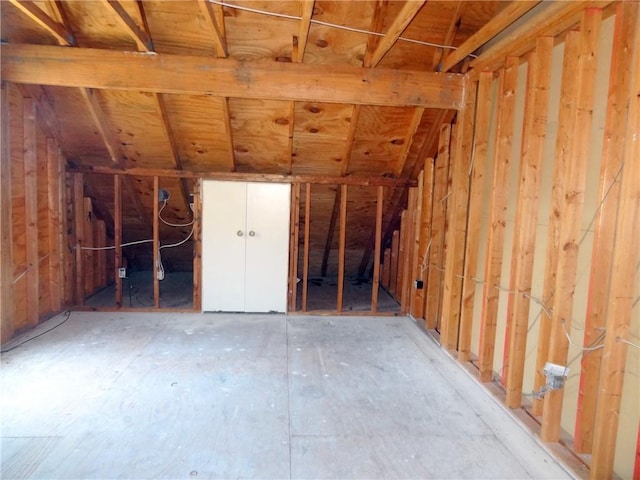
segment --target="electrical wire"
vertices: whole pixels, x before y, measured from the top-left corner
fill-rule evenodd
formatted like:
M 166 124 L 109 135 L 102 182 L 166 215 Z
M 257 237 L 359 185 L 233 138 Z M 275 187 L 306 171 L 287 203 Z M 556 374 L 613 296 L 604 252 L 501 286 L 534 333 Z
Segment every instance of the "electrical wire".
M 65 318 L 59 323 L 43 332 L 28 338 L 13 346 L 4 350 L 0 351 L 1 354 L 7 353 L 14 350 L 23 345 L 50 332 L 59 327 L 65 323 L 69 320 L 71 314 L 71 310 L 67 310 L 64 314 L 65 314 Z
M 616 341 L 619 342 L 627 344 L 637 349 L 640 349 L 640 345 L 634 343 L 621 338 L 622 337 L 616 337 Z
M 164 199 L 163 204 L 158 213 L 158 218 L 164 223 L 169 226 L 174 227 L 185 227 L 193 225 L 195 221 L 195 217 L 193 218 L 192 218 L 191 222 L 184 224 L 176 224 L 169 222 L 163 218 L 161 214 L 163 210 L 166 206 L 169 200 L 165 200 Z

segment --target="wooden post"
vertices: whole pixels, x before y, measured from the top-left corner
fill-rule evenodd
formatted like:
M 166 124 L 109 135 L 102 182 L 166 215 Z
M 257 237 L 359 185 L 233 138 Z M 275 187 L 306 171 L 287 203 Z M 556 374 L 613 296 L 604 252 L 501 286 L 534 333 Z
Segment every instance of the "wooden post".
M 47 202 L 48 206 L 49 254 L 49 288 L 50 306 L 52 311 L 57 312 L 61 310 L 62 286 L 60 273 L 62 272 L 61 263 L 61 254 L 60 233 L 62 220 L 60 192 L 61 175 L 59 151 L 55 140 L 51 138 L 47 138 Z
M 454 156 L 452 162 L 452 181 L 451 210 L 447 212 L 449 227 L 445 268 L 442 310 L 441 315 L 441 345 L 447 349 L 457 349 L 458 343 L 462 288 L 462 281 L 460 277 L 464 272 L 464 259 L 469 192 L 469 168 L 471 163 L 473 135 L 476 106 L 477 88 L 477 82 L 470 81 L 467 76 L 464 109 L 458 113 L 458 122 L 456 128 Z
M 608 289 L 602 287 L 610 282 L 616 216 L 619 196 L 619 183 L 617 176 L 623 164 L 625 131 L 620 127 L 626 123 L 628 106 L 631 99 L 630 85 L 633 59 L 633 36 L 638 20 L 638 4 L 634 2 L 619 2 L 616 9 L 615 25 L 610 73 L 607 112 L 598 196 L 598 200 L 601 205 L 593 224 L 599 227 L 595 229 L 590 274 L 590 280 L 585 327 L 584 346 L 592 345 L 602 333 L 605 323 L 605 316 L 609 295 Z M 578 410 L 574 440 L 574 448 L 580 453 L 591 453 L 592 449 L 597 393 L 602 354 L 602 350 L 595 350 L 582 357 L 582 372 L 578 394 Z
M 95 252 L 96 266 L 94 273 L 94 284 L 97 289 L 104 287 L 107 283 L 107 270 L 106 272 L 107 262 L 106 260 L 107 250 L 98 250 Z M 102 248 L 106 246 L 106 226 L 104 220 L 98 220 L 94 222 L 94 241 L 93 243 L 96 248 Z
M 304 237 L 303 268 L 302 304 L 302 312 L 307 312 L 308 281 L 309 271 L 309 245 L 310 229 L 311 187 L 311 183 L 306 183 L 305 190 L 305 214 Z
M 2 227 L 0 231 L 0 342 L 3 343 L 11 338 L 14 333 L 12 318 L 13 314 L 13 261 L 12 210 L 11 173 L 9 113 L 9 84 L 3 81 L 0 86 L 1 90 L 0 112 L 1 117 L 0 124 L 1 131 L 0 140 L 0 223 Z
M 375 240 L 374 263 L 372 286 L 372 291 L 371 310 L 372 314 L 376 314 L 378 311 L 378 305 L 380 282 L 380 265 L 382 234 L 382 223 L 384 196 L 384 187 L 378 185 L 377 190 L 376 213 L 376 229 Z
M 482 382 L 492 381 L 498 307 L 500 292 L 498 288 L 500 286 L 508 194 L 508 183 L 512 140 L 514 127 L 515 89 L 516 91 L 519 58 L 510 56 L 504 69 L 500 74 L 499 96 L 501 100 L 498 106 L 497 135 L 497 143 L 495 152 L 489 211 L 489 230 L 486 251 L 486 259 L 484 276 L 485 284 L 483 291 L 483 298 L 481 322 L 479 358 L 479 377 Z
M 88 250 L 94 248 L 94 229 L 93 225 L 94 219 L 92 199 L 88 197 L 83 197 L 83 207 L 84 205 L 82 220 L 83 218 L 83 246 L 86 250 L 83 250 L 83 254 L 84 288 L 84 296 L 86 298 L 93 294 L 95 290 L 94 279 L 94 260 L 95 256 L 93 250 Z
M 542 300 L 546 305 L 552 299 L 554 294 L 560 237 L 561 211 L 564 194 L 564 185 L 565 165 L 573 137 L 573 127 L 571 121 L 575 107 L 575 97 L 577 89 L 577 72 L 579 49 L 578 32 L 568 32 L 565 38 L 565 45 L 560 100 L 560 105 L 553 174 L 553 181 L 546 248 Z M 548 311 L 544 310 L 540 315 L 539 326 L 537 358 L 536 362 L 534 390 L 539 391 L 546 383 L 546 379 L 543 373 L 544 364 L 548 361 L 549 341 L 551 326 L 551 319 L 548 315 Z M 543 411 L 543 400 L 533 399 L 532 406 L 534 415 L 541 415 Z
M 428 260 L 428 288 L 426 297 L 425 316 L 426 328 L 431 329 L 435 328 L 437 324 L 441 307 L 442 293 L 442 274 L 441 270 L 443 261 L 444 240 L 446 231 L 446 201 L 448 194 L 448 184 L 450 160 L 450 154 L 449 150 L 451 133 L 451 124 L 441 124 L 438 146 L 438 154 L 434 162 L 434 180 L 432 222 L 430 245 L 430 252 Z
M 556 281 L 554 290 L 552 323 L 550 332 L 548 361 L 560 365 L 566 365 L 569 345 L 564 331 L 570 331 L 573 308 L 573 301 L 576 282 L 577 265 L 587 169 L 596 73 L 598 42 L 602 12 L 596 8 L 584 10 L 579 36 L 579 48 L 578 69 L 571 73 L 576 77 L 577 83 L 575 107 L 569 120 L 572 139 L 567 145 L 567 160 L 563 174 L 564 190 L 564 197 L 562 206 Z M 544 413 L 541 426 L 541 437 L 543 441 L 558 441 L 560 434 L 560 424 L 564 389 L 549 391 L 544 398 Z
M 415 230 L 417 203 L 417 188 L 412 186 L 409 190 L 406 214 L 406 229 L 404 241 L 405 247 L 405 253 L 403 258 L 402 279 L 402 283 L 403 287 L 401 293 L 401 313 L 405 314 L 409 313 L 411 293 L 413 289 L 413 280 L 412 276 L 414 271 L 413 265 L 415 240 Z
M 487 160 L 492 108 L 492 94 L 493 74 L 489 72 L 481 72 L 479 76 L 476 120 L 469 200 L 469 209 L 467 223 L 467 238 L 464 267 L 464 272 L 458 353 L 458 360 L 462 362 L 470 361 L 474 308 L 474 301 L 477 284 L 475 280 L 477 273 L 480 228 L 482 221 L 482 215 L 485 173 Z
M 399 234 L 399 243 L 397 261 L 397 275 L 395 295 L 397 300 L 401 303 L 401 310 L 402 308 L 403 295 L 404 289 L 404 285 L 403 283 L 405 279 L 404 271 L 406 250 L 407 244 L 406 240 L 409 220 L 408 218 L 407 210 L 403 210 L 401 214 L 401 218 Z
M 635 63 L 632 67 L 632 97 L 629 105 L 624 156 L 624 166 L 620 188 L 620 197 L 613 250 L 613 257 L 609 299 L 606 311 L 606 333 L 602 358 L 600 381 L 598 391 L 593 442 L 593 450 L 590 473 L 592 479 L 612 478 L 617 434 L 620 419 L 620 408 L 628 346 L 630 321 L 633 314 L 634 286 L 632 279 L 638 275 L 636 270 L 640 257 L 640 155 L 640 139 L 638 135 L 640 128 L 640 39 L 640 30 L 636 22 L 633 55 Z
M 159 233 L 159 221 L 158 217 L 159 213 L 159 177 L 154 175 L 153 180 L 153 261 L 153 283 L 154 305 L 155 308 L 159 308 L 160 304 L 160 294 L 159 277 L 161 261 L 159 246 L 160 248 Z
M 297 311 L 297 289 L 298 261 L 299 251 L 298 247 L 299 241 L 299 217 L 300 213 L 299 209 L 300 197 L 300 184 L 297 183 L 292 186 L 293 192 L 291 204 L 290 241 L 290 256 L 289 279 L 289 294 L 288 311 L 293 312 Z
M 506 379 L 506 405 L 512 409 L 521 406 L 523 378 L 529 318 L 530 299 L 525 294 L 531 294 L 541 177 L 544 160 L 543 156 L 549 98 L 549 94 L 553 38 L 549 37 L 542 37 L 537 40 L 535 52 L 529 56 L 528 67 L 527 90 L 525 106 L 519 178 L 520 184 L 516 212 L 514 241 L 511 267 L 510 290 L 518 292 L 509 296 L 507 314 L 510 330 Z
M 203 210 L 202 201 L 202 194 L 201 181 L 195 181 L 192 192 L 193 202 L 193 218 L 194 224 L 193 229 L 193 309 L 197 311 L 202 311 L 202 214 Z
M 414 201 L 414 221 L 412 227 L 413 234 L 412 243 L 412 253 L 410 263 L 411 268 L 410 283 L 411 288 L 409 294 L 407 311 L 416 319 L 414 306 L 417 302 L 418 292 L 422 292 L 417 287 L 416 282 L 421 279 L 422 260 L 420 258 L 420 246 L 421 238 L 423 194 L 424 188 L 424 170 L 419 173 L 418 180 L 418 185 L 415 190 L 416 192 L 416 197 Z
M 388 291 L 389 290 L 390 280 L 391 253 L 391 248 L 389 247 L 385 249 L 383 257 L 383 265 L 381 277 L 381 283 L 384 288 Z
M 74 212 L 75 216 L 74 220 L 76 264 L 75 279 L 75 303 L 78 305 L 84 305 L 85 294 L 84 283 L 84 260 L 85 256 L 82 248 L 85 244 L 84 239 L 84 199 L 83 174 L 77 173 L 73 175 L 73 192 Z
M 115 300 L 116 305 L 119 309 L 122 305 L 122 279 L 119 274 L 119 269 L 123 266 L 122 257 L 122 202 L 121 179 L 120 175 L 113 175 L 114 183 L 114 232 L 115 254 L 115 285 L 116 283 Z
M 429 158 L 425 161 L 422 180 L 421 213 L 419 229 L 419 241 L 417 259 L 417 274 L 416 279 L 420 280 L 424 283 L 421 289 L 417 289 L 412 304 L 412 314 L 414 318 L 419 318 L 424 319 L 425 315 L 425 292 L 427 291 L 428 279 L 428 258 L 430 246 L 431 234 L 432 208 L 434 180 L 434 164 L 433 159 Z
M 395 298 L 397 298 L 398 274 L 399 251 L 400 241 L 400 232 L 397 230 L 395 230 L 392 235 L 391 253 L 390 266 L 389 293 Z
M 23 135 L 25 200 L 26 250 L 26 261 L 27 269 L 26 273 L 27 297 L 26 301 L 27 323 L 32 326 L 37 325 L 39 318 L 39 271 L 38 238 L 38 216 L 37 165 L 36 116 L 36 108 L 35 101 L 30 98 L 23 98 Z
M 340 208 L 339 242 L 338 273 L 337 298 L 337 307 L 336 309 L 338 313 L 342 312 L 343 306 L 344 280 L 346 237 L 347 196 L 347 185 L 341 185 Z

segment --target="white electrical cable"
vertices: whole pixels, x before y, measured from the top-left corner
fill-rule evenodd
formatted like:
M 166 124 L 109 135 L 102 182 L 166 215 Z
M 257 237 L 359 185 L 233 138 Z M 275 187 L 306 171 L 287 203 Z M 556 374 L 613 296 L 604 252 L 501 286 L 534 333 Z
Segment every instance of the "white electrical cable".
M 115 249 L 116 248 L 115 244 L 114 246 L 96 247 L 80 247 L 81 250 L 86 250 L 95 251 Z M 148 240 L 143 240 L 135 241 L 124 243 L 119 246 L 122 247 L 120 248 L 129 246 L 134 245 L 153 242 L 153 239 L 146 239 Z M 74 247 L 72 248 L 76 248 L 78 247 Z
M 166 206 L 168 201 L 164 199 L 163 204 L 158 213 L 158 218 L 164 223 L 169 226 L 174 227 L 185 227 L 193 225 L 195 221 L 194 217 L 191 222 L 184 224 L 176 224 L 166 221 L 161 215 L 161 214 L 163 210 Z

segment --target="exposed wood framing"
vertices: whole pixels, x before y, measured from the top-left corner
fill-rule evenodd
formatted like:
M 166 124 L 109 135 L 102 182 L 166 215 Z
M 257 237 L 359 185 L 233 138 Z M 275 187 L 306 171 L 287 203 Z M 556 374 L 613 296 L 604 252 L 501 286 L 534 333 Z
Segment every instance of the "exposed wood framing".
M 381 32 L 384 25 L 384 20 L 386 13 L 388 4 L 388 0 L 376 0 L 369 30 L 377 33 Z M 376 35 L 368 35 L 363 62 L 363 67 L 372 67 L 372 56 L 380 41 L 380 36 Z
M 422 260 L 419 258 L 420 254 L 420 247 L 422 220 L 423 211 L 422 210 L 423 202 L 424 180 L 425 175 L 423 170 L 418 177 L 418 185 L 415 189 L 416 193 L 416 197 L 414 203 L 414 214 L 412 246 L 412 253 L 410 261 L 411 274 L 410 275 L 410 280 L 412 287 L 409 293 L 408 305 L 407 310 L 416 319 L 414 308 L 418 294 L 422 290 L 418 290 L 416 282 L 421 278 L 421 270 Z
M 298 34 L 296 40 L 297 50 L 295 55 L 292 55 L 292 60 L 296 62 L 302 62 L 303 60 L 312 18 L 315 0 L 303 0 L 302 5 L 301 20 L 298 29 Z
M 27 323 L 32 326 L 38 324 L 39 314 L 39 269 L 38 246 L 38 220 L 37 161 L 36 118 L 36 108 L 34 100 L 26 97 L 23 101 L 23 140 L 24 162 L 24 192 L 26 236 L 26 249 Z
M 395 230 L 392 235 L 390 256 L 391 256 L 390 264 L 389 283 L 389 287 L 388 289 L 390 294 L 395 297 L 397 291 L 398 279 L 398 266 L 399 258 L 400 236 L 400 232 L 397 230 Z
M 470 361 L 472 329 L 474 312 L 474 303 L 477 286 L 476 280 L 479 249 L 479 236 L 482 219 L 483 199 L 490 131 L 490 126 L 492 110 L 492 94 L 493 74 L 489 72 L 484 72 L 479 75 L 477 107 L 475 126 L 473 156 L 471 168 L 471 180 L 469 198 L 469 208 L 467 224 L 467 238 L 464 267 L 464 271 L 458 352 L 458 359 L 462 362 Z
M 127 12 L 118 0 L 102 0 L 106 5 L 111 8 L 120 22 L 127 32 L 135 42 L 139 51 L 143 51 L 150 52 L 154 50 L 151 39 L 147 32 L 140 28 Z
M 479 376 L 481 381 L 487 382 L 493 379 L 493 366 L 499 302 L 505 231 L 508 194 L 508 181 L 511 162 L 511 149 L 514 130 L 515 93 L 517 82 L 519 59 L 515 57 L 509 57 L 504 70 L 500 72 L 499 99 L 497 118 L 497 140 L 493 164 L 494 166 L 490 194 L 489 217 L 489 229 L 486 250 L 482 304 L 479 357 Z
M 228 54 L 227 50 L 226 35 L 224 21 L 224 16 L 221 5 L 211 3 L 207 0 L 198 0 L 198 3 L 201 13 L 207 22 L 212 28 L 213 34 L 213 41 L 217 56 L 221 58 L 226 58 Z
M 580 233 L 584 200 L 590 134 L 593 111 L 597 59 L 598 43 L 602 12 L 597 9 L 589 9 L 584 12 L 579 35 L 579 52 L 578 69 L 572 72 L 577 78 L 577 86 L 575 107 L 569 120 L 573 139 L 568 145 L 567 158 L 563 174 L 564 194 L 562 208 L 556 281 L 554 290 L 553 309 L 548 361 L 561 365 L 566 365 L 569 345 L 564 331 L 570 331 L 573 312 L 573 303 L 576 281 Z M 560 422 L 564 390 L 560 389 L 546 393 L 544 400 L 544 412 L 541 428 L 541 438 L 545 441 L 558 441 L 560 434 Z
M 463 79 L 462 75 L 378 68 L 374 69 L 335 64 L 329 72 L 324 65 L 277 62 L 246 62 L 238 60 L 163 54 L 132 53 L 113 50 L 18 44 L 0 45 L 2 60 L 2 79 L 17 83 L 168 93 L 285 100 L 396 106 L 421 106 L 427 108 L 458 109 L 462 107 Z
M 404 250 L 404 254 L 402 258 L 403 265 L 402 270 L 402 290 L 400 291 L 401 309 L 401 314 L 408 314 L 410 307 L 410 301 L 413 282 L 412 276 L 413 270 L 412 262 L 415 243 L 415 229 L 417 205 L 417 187 L 410 188 L 408 196 L 407 209 L 404 213 L 405 217 L 405 234 L 403 240 Z
M 599 340 L 605 326 L 605 315 L 609 299 L 609 291 L 602 287 L 604 280 L 610 281 L 611 268 L 620 184 L 617 177 L 623 164 L 625 132 L 619 127 L 627 122 L 627 110 L 632 97 L 630 89 L 631 75 L 633 64 L 633 36 L 638 20 L 638 3 L 622 2 L 617 5 L 609 84 L 607 112 L 598 196 L 598 200 L 601 205 L 594 222 L 598 227 L 595 231 L 590 273 L 590 280 L 584 338 L 584 346 L 592 345 Z M 592 453 L 593 435 L 602 350 L 595 350 L 582 357 L 582 374 L 580 378 L 578 409 L 574 445 L 577 452 Z
M 1 91 L 0 114 L 1 115 L 0 126 L 2 130 L 0 140 L 0 222 L 1 226 L 0 233 L 0 340 L 4 341 L 13 335 L 14 329 L 10 320 L 13 316 L 13 304 L 12 300 L 13 294 L 13 240 L 11 215 L 12 209 L 10 143 L 9 112 L 9 85 L 5 82 L 1 82 Z
M 193 202 L 194 208 L 193 244 L 194 255 L 193 266 L 193 309 L 200 312 L 202 308 L 202 220 L 202 195 L 201 182 L 194 182 Z
M 83 208 L 81 217 L 82 223 L 83 235 L 82 233 L 83 243 L 82 248 L 84 249 L 82 255 L 84 279 L 84 297 L 87 298 L 95 291 L 94 279 L 95 263 L 95 250 L 89 250 L 94 248 L 94 235 L 93 237 L 94 228 L 93 224 L 94 218 L 91 198 L 83 196 Z
M 230 119 L 229 103 L 228 98 L 224 98 L 222 102 L 223 110 L 223 115 L 225 122 L 225 130 L 227 139 L 227 143 L 229 148 L 229 155 L 227 160 L 229 172 L 235 172 L 236 168 L 235 163 L 234 149 L 233 136 L 233 132 Z M 293 119 L 290 124 L 293 125 Z
M 121 190 L 122 179 L 120 175 L 113 175 L 114 185 L 114 234 L 115 256 L 115 282 L 116 286 L 115 301 L 116 307 L 122 307 L 122 280 L 118 273 L 120 268 L 124 267 L 122 260 L 122 188 Z
M 49 262 L 48 266 L 49 272 L 49 293 L 51 310 L 58 312 L 62 307 L 62 291 L 64 279 L 62 264 L 61 238 L 62 234 L 62 217 L 63 205 L 61 197 L 61 188 L 63 172 L 58 146 L 53 138 L 47 138 L 47 179 L 48 187 L 47 192 L 48 214 L 48 237 Z
M 58 140 L 62 137 L 62 130 L 47 94 L 41 86 L 33 85 L 29 86 L 23 85 L 17 85 L 23 97 L 32 98 L 36 101 L 36 105 L 39 116 L 44 122 L 39 124 L 40 128 L 45 132 L 47 136 L 51 137 Z
M 56 39 L 61 45 L 70 46 L 76 45 L 76 41 L 73 35 L 60 23 L 54 20 L 41 9 L 33 1 L 15 0 L 10 0 L 11 3 Z
M 399 237 L 399 243 L 397 259 L 397 276 L 395 292 L 395 297 L 401 304 L 401 314 L 406 314 L 406 311 L 403 311 L 402 299 L 403 297 L 405 274 L 404 276 L 405 266 L 405 260 L 407 243 L 406 240 L 409 220 L 407 218 L 407 211 L 405 208 L 401 214 Z
M 77 173 L 73 175 L 73 190 L 75 243 L 72 248 L 75 248 L 75 274 L 74 278 L 75 282 L 75 304 L 80 306 L 84 305 L 85 291 L 84 253 L 82 248 L 85 244 L 84 235 L 84 203 L 83 180 L 83 174 Z
M 337 187 L 333 205 L 332 212 L 327 233 L 321 266 L 321 276 L 326 276 L 327 272 L 330 253 L 333 242 L 333 238 L 340 210 L 342 189 Z
M 427 0 L 416 0 L 405 3 L 383 38 L 378 43 L 375 49 L 371 55 L 370 66 L 375 67 L 392 47 L 396 42 L 402 33 L 417 14 Z
M 374 314 L 378 312 L 378 306 L 380 282 L 380 271 L 382 232 L 382 221 L 384 197 L 384 187 L 380 186 L 377 187 L 376 208 L 376 234 L 374 254 L 373 280 L 372 285 L 372 289 L 371 312 Z
M 336 310 L 339 314 L 343 309 L 343 301 L 345 270 L 346 231 L 347 209 L 347 201 L 348 185 L 341 185 L 340 204 L 340 213 L 339 236 L 338 269 L 337 302 L 337 306 Z
M 472 147 L 477 91 L 477 83 L 467 80 L 465 108 L 459 117 L 454 138 L 452 165 L 452 194 L 450 199 L 452 208 L 447 213 L 448 221 L 447 244 L 441 317 L 441 344 L 448 349 L 457 349 L 459 326 L 462 290 L 462 282 L 461 278 L 464 268 L 464 258 L 466 235 L 466 223 L 468 207 L 469 185 L 469 171 L 472 155 Z
M 298 183 L 293 186 L 290 231 L 290 265 L 289 269 L 290 275 L 288 312 L 297 311 L 297 294 L 299 247 L 299 232 L 300 210 L 300 184 Z
M 159 283 L 160 257 L 159 222 L 159 203 L 157 200 L 159 197 L 159 177 L 155 176 L 153 179 L 153 199 L 154 197 L 153 206 L 153 265 L 152 269 L 153 277 L 153 287 L 154 307 L 159 309 L 160 303 L 160 287 Z
M 455 9 L 448 28 L 443 40 L 443 45 L 448 46 L 452 45 L 461 23 L 461 17 L 460 13 L 463 5 L 463 0 L 457 0 Z M 438 48 L 434 56 L 434 60 L 433 64 L 437 66 L 437 71 L 443 71 L 443 58 L 445 61 L 447 57 L 451 55 L 451 49 Z
M 457 49 L 452 51 L 444 60 L 442 66 L 441 71 L 446 72 L 463 60 L 468 56 L 504 30 L 514 22 L 532 9 L 541 2 L 538 1 L 512 1 L 498 14 L 471 36 L 461 45 Z
M 422 173 L 422 179 L 421 194 L 419 200 L 421 203 L 420 207 L 421 213 L 418 228 L 419 241 L 416 260 L 417 270 L 414 278 L 423 282 L 422 288 L 416 290 L 412 300 L 411 313 L 414 318 L 425 319 L 425 313 L 426 293 L 428 285 L 428 261 L 431 242 L 431 230 L 434 180 L 434 164 L 433 159 L 429 158 L 425 163 L 424 171 Z
M 509 330 L 506 381 L 506 405 L 512 409 L 521 406 L 529 317 L 530 298 L 531 294 L 541 178 L 544 159 L 543 155 L 548 110 L 553 38 L 549 37 L 539 37 L 535 52 L 528 56 L 528 71 L 519 177 L 519 188 L 514 230 L 514 239 L 509 290 L 517 292 L 508 298 L 507 319 Z
M 396 177 L 401 177 L 404 172 L 410 149 L 415 135 L 421 122 L 425 109 L 421 107 L 414 110 L 410 126 L 406 136 L 403 150 L 398 160 L 394 173 Z
M 388 292 L 390 283 L 391 261 L 391 247 L 385 249 L 383 256 L 383 261 L 381 277 L 381 284 Z
M 302 298 L 302 303 L 301 308 L 302 312 L 306 312 L 307 310 L 308 283 L 309 273 L 309 259 L 310 247 L 309 243 L 310 239 L 310 224 L 311 202 L 311 184 L 306 182 L 305 189 L 305 206 L 304 229 L 303 273 Z

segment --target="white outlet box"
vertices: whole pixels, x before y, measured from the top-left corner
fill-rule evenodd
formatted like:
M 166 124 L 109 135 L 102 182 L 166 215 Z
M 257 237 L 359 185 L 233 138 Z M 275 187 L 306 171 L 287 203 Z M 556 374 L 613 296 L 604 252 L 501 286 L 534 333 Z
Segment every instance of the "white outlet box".
M 126 278 L 126 268 L 124 267 L 122 267 L 118 269 L 118 274 L 119 278 Z

